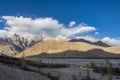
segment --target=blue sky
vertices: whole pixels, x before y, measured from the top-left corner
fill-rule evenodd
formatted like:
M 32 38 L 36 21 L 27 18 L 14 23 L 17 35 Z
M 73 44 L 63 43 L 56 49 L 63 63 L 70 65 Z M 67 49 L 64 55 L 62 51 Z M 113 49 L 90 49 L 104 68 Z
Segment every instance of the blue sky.
M 120 0 L 0 0 L 0 17 L 5 16 L 20 16 L 34 18 L 40 18 L 51 17 L 56 20 L 65 25 L 67 25 L 64 27 L 68 27 L 70 21 L 74 21 L 77 23 L 75 24 L 84 23 L 90 26 L 94 26 L 96 29 L 96 31 L 88 33 L 87 35 L 94 36 L 98 38 L 108 37 L 115 38 L 120 38 Z M 5 21 L 1 21 L 0 24 L 0 29 L 2 29 L 4 28 L 6 23 Z M 93 34 L 96 32 L 100 32 L 99 33 L 98 35 Z

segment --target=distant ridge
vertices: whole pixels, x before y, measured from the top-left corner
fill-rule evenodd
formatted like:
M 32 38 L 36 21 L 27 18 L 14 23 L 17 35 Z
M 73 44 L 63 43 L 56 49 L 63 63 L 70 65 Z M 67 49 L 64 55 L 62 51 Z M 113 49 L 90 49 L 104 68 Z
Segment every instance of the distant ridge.
M 82 39 L 72 39 L 68 42 L 83 42 L 94 45 L 99 46 L 105 47 L 109 47 L 111 46 L 99 40 L 95 42 L 92 42 L 88 40 Z
M 71 39 L 71 40 L 61 36 L 55 38 L 44 35 L 40 36 L 37 36 L 32 38 L 28 36 L 29 37 L 23 37 L 17 34 L 15 34 L 13 35 L 0 38 L 0 55 L 6 55 L 11 56 L 22 57 L 23 52 L 24 53 L 26 57 L 31 56 L 33 56 L 45 53 L 51 54 L 64 52 L 67 51 L 75 51 L 84 52 L 89 51 L 95 49 L 99 49 L 104 51 L 107 52 L 115 54 L 120 54 L 120 47 L 112 46 L 108 45 L 108 44 L 96 39 L 94 39 L 87 37 L 85 39 L 83 38 L 75 39 Z M 99 50 L 98 51 L 99 53 Z
M 75 55 L 73 51 L 83 52 L 81 53 L 85 54 L 87 53 L 87 55 L 83 57 L 85 57 L 89 54 L 90 56 L 94 56 L 96 55 L 100 56 L 104 55 L 108 56 L 106 55 L 110 56 L 110 55 L 109 54 L 105 54 L 107 53 L 114 54 L 112 55 L 111 56 L 112 56 L 118 54 L 116 55 L 120 55 L 120 47 L 114 47 L 116 48 L 110 47 L 106 47 L 98 46 L 90 44 L 83 42 L 76 42 L 60 41 L 47 41 L 45 42 L 40 42 L 26 49 L 22 52 L 16 55 L 15 57 L 22 57 L 24 53 L 25 58 L 26 57 L 35 56 L 39 55 L 43 55 L 45 53 L 50 55 L 48 56 L 52 55 L 51 56 L 57 53 L 58 53 L 59 56 L 63 54 L 60 53 L 63 53 L 67 51 L 69 51 L 69 53 L 66 54 L 69 54 L 70 53 L 71 56 L 68 57 L 76 56 Z M 93 50 L 95 51 L 92 51 Z

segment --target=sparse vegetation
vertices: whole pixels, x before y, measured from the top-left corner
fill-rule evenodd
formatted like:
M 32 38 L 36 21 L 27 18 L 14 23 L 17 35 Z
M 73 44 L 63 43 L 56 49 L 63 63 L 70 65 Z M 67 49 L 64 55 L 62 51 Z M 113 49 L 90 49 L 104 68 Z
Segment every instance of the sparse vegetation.
M 90 72 L 89 65 L 86 65 L 86 72 L 87 76 L 86 74 L 86 80 L 90 80 Z
M 107 70 L 108 76 L 108 80 L 112 80 L 112 77 L 113 69 L 112 65 L 109 61 L 108 56 L 106 59 Z
M 26 62 L 24 53 L 23 52 L 23 56 L 21 60 L 21 68 L 24 69 L 25 69 L 27 65 Z
M 93 67 L 93 71 L 96 67 L 96 66 L 94 62 L 93 63 L 92 61 L 90 65 L 92 69 Z
M 30 61 L 26 61 L 27 65 L 38 67 L 40 68 L 44 67 L 55 68 L 64 67 L 68 67 L 68 65 L 64 64 L 53 64 L 45 63 L 33 61 L 28 60 Z
M 112 80 L 113 78 L 112 79 L 113 75 L 117 75 L 120 76 L 120 68 L 118 67 L 113 67 L 112 62 L 111 64 L 108 57 L 106 58 L 106 62 L 105 66 L 101 65 L 102 66 L 97 66 L 96 64 L 92 62 L 91 64 L 91 68 L 92 68 L 94 72 L 101 73 L 103 77 L 105 73 L 106 75 L 107 73 L 108 79 L 108 80 Z

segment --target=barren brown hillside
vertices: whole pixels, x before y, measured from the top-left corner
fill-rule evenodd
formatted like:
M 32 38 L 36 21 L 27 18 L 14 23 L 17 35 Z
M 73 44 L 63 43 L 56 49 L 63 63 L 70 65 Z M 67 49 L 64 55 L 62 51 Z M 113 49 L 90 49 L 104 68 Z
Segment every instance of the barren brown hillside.
M 103 49 L 105 50 L 105 51 L 117 54 L 120 54 L 120 46 L 114 46 L 116 47 L 111 47 Z
M 105 51 L 108 52 L 118 54 L 120 53 L 119 48 L 120 50 L 120 47 L 113 47 L 115 48 L 111 47 L 106 47 L 108 48 L 92 45 L 87 43 L 81 42 L 74 42 L 60 41 L 49 41 L 45 42 L 39 42 L 39 43 L 32 46 L 33 47 L 28 48 L 19 54 L 16 55 L 16 57 L 22 57 L 22 56 L 24 52 L 24 56 L 29 57 L 27 56 L 32 56 L 42 54 L 42 53 L 53 54 L 62 52 L 67 51 L 73 50 L 78 51 L 86 52 L 90 50 L 96 49 L 100 49 Z
M 16 55 L 14 54 L 18 53 L 13 46 L 13 45 L 6 43 L 0 43 L 0 55 L 4 55 L 11 56 Z

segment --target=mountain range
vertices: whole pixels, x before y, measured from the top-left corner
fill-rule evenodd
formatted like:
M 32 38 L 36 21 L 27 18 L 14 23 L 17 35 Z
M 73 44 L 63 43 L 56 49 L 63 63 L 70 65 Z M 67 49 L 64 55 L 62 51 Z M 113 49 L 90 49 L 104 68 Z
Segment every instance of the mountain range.
M 36 43 L 36 41 L 31 39 L 32 38 L 25 38 L 17 34 L 15 34 L 11 36 L 1 37 L 0 40 L 0 53 L 3 54 L 7 55 L 12 56 L 22 51 L 26 48 L 31 46 Z
M 15 34 L 11 36 L 1 37 L 0 40 L 0 54 L 3 55 L 18 57 L 23 57 L 23 53 L 25 57 L 57 57 L 108 57 L 119 57 L 120 51 L 120 47 L 118 46 L 113 46 L 102 41 L 98 40 L 91 40 L 86 38 L 82 38 L 68 39 L 61 36 L 54 38 L 45 35 L 39 36 L 37 36 L 32 38 L 28 36 L 29 37 L 23 37 L 17 34 Z
M 34 38 L 30 36 L 24 37 L 21 36 L 17 34 L 15 34 L 11 35 L 2 37 L 0 37 L 0 53 L 1 55 L 5 55 L 12 56 L 17 54 L 21 52 L 21 51 L 25 51 L 23 50 L 25 49 L 32 46 L 33 45 L 39 43 L 37 42 L 42 42 L 50 40 L 64 40 L 68 39 L 60 36 L 59 36 L 55 38 L 50 37 L 45 35 L 39 36 L 35 36 Z
M 40 42 L 28 48 L 27 48 L 19 54 L 16 55 L 16 57 L 24 57 L 22 56 L 29 57 L 33 56 L 36 57 L 60 57 L 58 58 L 65 57 L 69 57 L 67 58 L 74 57 L 120 57 L 119 55 L 120 53 L 120 47 L 114 46 L 109 45 L 101 41 L 96 41 L 95 43 L 97 44 L 92 44 L 93 42 L 86 40 L 82 40 L 81 42 L 81 39 L 77 40 L 78 41 L 73 41 L 73 39 L 71 40 L 62 41 L 60 40 L 61 41 L 56 41 L 52 40 L 44 42 Z M 96 43 L 101 43 L 101 45 L 99 44 Z M 108 46 L 105 46 L 106 45 Z

